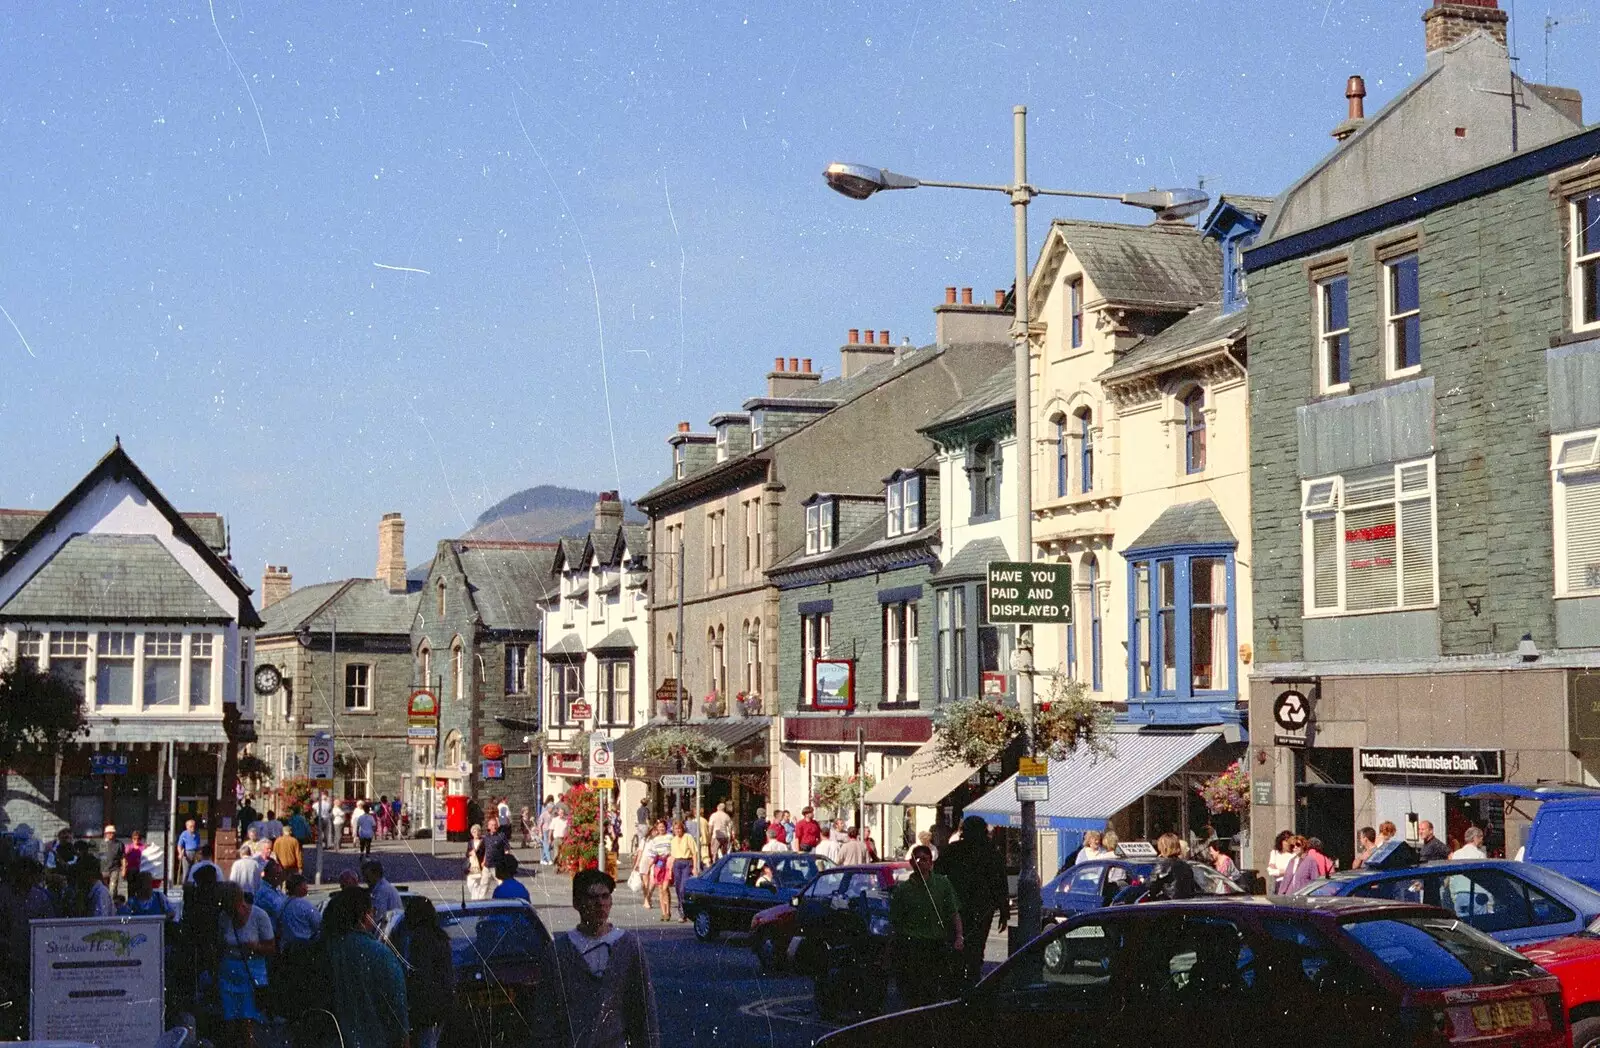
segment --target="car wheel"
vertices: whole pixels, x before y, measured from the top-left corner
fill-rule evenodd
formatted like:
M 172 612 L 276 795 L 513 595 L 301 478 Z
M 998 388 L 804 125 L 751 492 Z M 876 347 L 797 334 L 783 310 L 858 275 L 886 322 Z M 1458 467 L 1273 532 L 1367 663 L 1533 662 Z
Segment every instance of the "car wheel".
M 1572 1025 L 1571 1032 L 1571 1043 L 1574 1048 L 1600 1048 L 1600 1017 L 1591 1017 L 1580 1020 Z
M 752 944 L 752 948 L 756 956 L 762 973 L 770 975 L 779 971 L 782 966 L 782 957 L 773 936 L 765 932 L 757 934 Z
M 713 942 L 718 936 L 711 913 L 707 910 L 701 910 L 693 916 L 693 928 L 696 938 L 703 942 Z

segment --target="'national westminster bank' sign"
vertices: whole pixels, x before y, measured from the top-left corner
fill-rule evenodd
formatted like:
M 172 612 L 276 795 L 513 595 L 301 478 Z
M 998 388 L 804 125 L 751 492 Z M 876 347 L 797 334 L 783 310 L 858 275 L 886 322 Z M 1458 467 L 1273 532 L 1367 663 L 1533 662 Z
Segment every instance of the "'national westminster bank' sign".
M 1503 750 L 1495 750 L 1385 748 L 1359 748 L 1358 753 L 1358 769 L 1369 776 L 1414 776 L 1451 779 L 1500 780 L 1504 777 Z

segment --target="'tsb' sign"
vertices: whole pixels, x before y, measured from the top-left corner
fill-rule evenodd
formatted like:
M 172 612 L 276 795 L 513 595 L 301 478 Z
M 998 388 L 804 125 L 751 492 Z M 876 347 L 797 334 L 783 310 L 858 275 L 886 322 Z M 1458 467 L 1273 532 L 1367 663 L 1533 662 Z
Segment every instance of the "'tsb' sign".
M 990 623 L 1066 623 L 1070 620 L 1071 598 L 1070 567 L 1064 564 L 1009 562 L 995 561 L 988 564 L 987 618 Z

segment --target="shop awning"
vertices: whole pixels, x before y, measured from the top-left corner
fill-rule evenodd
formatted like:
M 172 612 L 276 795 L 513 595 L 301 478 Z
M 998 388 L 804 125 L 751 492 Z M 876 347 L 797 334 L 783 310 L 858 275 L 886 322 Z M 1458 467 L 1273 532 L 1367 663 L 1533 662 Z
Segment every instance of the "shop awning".
M 693 721 L 681 726 L 722 742 L 731 751 L 770 731 L 771 717 L 743 717 L 739 718 L 718 718 L 705 721 Z M 625 762 L 637 760 L 637 751 L 651 735 L 680 726 L 671 722 L 646 724 L 612 740 L 614 760 L 620 766 Z
M 976 772 L 976 768 L 962 764 L 941 767 L 934 753 L 934 741 L 930 740 L 920 747 L 890 775 L 869 790 L 865 799 L 867 803 L 909 806 L 935 806 Z
M 1081 749 L 1064 761 L 1049 761 L 1049 801 L 1036 804 L 1037 825 L 1043 829 L 1083 830 L 1104 828 L 1109 818 L 1150 791 L 1222 737 L 1220 731 L 1189 732 L 1118 731 L 1112 734 L 1114 754 L 1100 757 Z M 1014 774 L 966 809 L 965 815 L 977 815 L 992 825 L 1020 826 L 1020 806 L 1015 794 Z

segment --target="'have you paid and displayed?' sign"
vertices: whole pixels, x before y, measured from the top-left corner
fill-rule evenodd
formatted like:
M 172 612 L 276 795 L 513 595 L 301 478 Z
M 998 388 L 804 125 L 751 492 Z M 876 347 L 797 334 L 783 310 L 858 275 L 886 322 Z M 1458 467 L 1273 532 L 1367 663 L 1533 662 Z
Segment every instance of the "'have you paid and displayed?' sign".
M 1071 596 L 1070 566 L 1063 564 L 1013 562 L 995 561 L 988 564 L 987 617 L 990 623 L 1065 623 L 1070 620 Z

